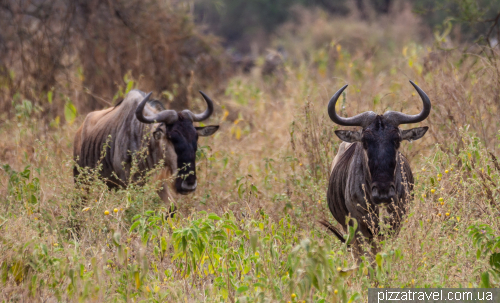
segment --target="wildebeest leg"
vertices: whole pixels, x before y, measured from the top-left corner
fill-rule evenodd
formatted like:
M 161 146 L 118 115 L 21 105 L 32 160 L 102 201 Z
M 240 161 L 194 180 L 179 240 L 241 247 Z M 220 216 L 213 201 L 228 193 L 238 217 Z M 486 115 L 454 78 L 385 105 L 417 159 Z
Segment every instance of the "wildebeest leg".
M 357 261 L 358 266 L 362 261 L 361 257 L 364 256 L 366 261 L 373 266 L 375 265 L 375 257 L 378 251 L 377 243 L 373 239 L 369 239 L 362 237 L 358 237 L 351 245 L 351 251 L 354 257 Z
M 80 238 L 82 231 L 83 219 L 81 215 L 83 207 L 88 207 L 90 199 L 89 196 L 89 189 L 88 185 L 84 184 L 80 184 L 76 183 L 76 179 L 75 177 L 76 192 L 71 202 L 68 217 L 68 224 L 69 234 L 68 232 L 69 239 L 73 239 L 73 237 Z
M 167 209 L 167 216 L 168 216 L 172 217 L 175 213 L 177 209 L 175 205 L 174 200 L 168 188 L 169 186 L 167 182 L 163 182 L 161 188 L 157 192 L 159 196 L 164 203 L 164 204 Z
M 397 205 L 394 203 L 392 203 L 386 206 L 387 217 L 389 217 L 389 223 L 391 227 L 390 231 L 390 235 L 392 236 L 396 236 L 401 228 L 401 224 L 403 217 L 405 213 L 405 209 L 403 209 L 404 205 Z
M 351 252 L 358 265 L 362 262 L 361 257 L 363 253 L 361 245 L 359 239 L 355 239 L 355 241 L 351 244 L 350 249 L 351 247 Z

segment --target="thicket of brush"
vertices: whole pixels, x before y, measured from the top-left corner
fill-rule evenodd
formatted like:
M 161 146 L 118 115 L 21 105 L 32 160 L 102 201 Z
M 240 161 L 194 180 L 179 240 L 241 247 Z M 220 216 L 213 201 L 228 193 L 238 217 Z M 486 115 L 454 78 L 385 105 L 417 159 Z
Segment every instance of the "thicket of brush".
M 386 32 L 377 31 L 378 27 L 349 19 L 331 21 L 319 14 L 302 24 L 294 36 L 280 38 L 291 45 L 306 36 L 312 39 L 295 62 L 291 60 L 273 76 L 262 76 L 258 72 L 230 77 L 224 94 L 216 94 L 217 112 L 211 121 L 220 123 L 221 129 L 213 137 L 200 139 L 197 164 L 198 188 L 193 195 L 177 197 L 178 214 L 173 218 L 164 217 L 166 207 L 155 194 L 156 183 L 148 182 L 143 188 L 133 184 L 125 189 L 110 192 L 100 180 L 91 181 L 86 201 L 73 182 L 72 139 L 83 116 L 74 117 L 75 123 L 46 123 L 37 113 L 30 100 L 9 95 L 13 105 L 7 119 L 0 126 L 0 185 L 0 298 L 4 301 L 57 301 L 246 302 L 345 302 L 366 301 L 368 287 L 500 287 L 500 142 L 500 69 L 498 49 L 443 50 L 436 46 L 422 44 L 403 33 L 417 27 L 407 17 L 385 22 Z M 337 128 L 326 115 L 326 105 L 332 94 L 345 83 L 350 84 L 340 104 L 342 113 L 349 116 L 369 109 L 381 113 L 389 109 L 412 113 L 419 112 L 422 103 L 409 83 L 412 79 L 430 96 L 433 106 L 430 117 L 423 124 L 431 127 L 420 141 L 402 143 L 402 151 L 410 159 L 416 180 L 413 200 L 398 236 L 381 241 L 379 254 L 364 259 L 358 268 L 350 251 L 316 222 L 320 219 L 333 220 L 325 203 L 329 168 L 339 143 L 333 132 Z M 132 74 L 129 89 L 138 85 Z
M 172 107 L 181 108 L 189 105 L 194 90 L 216 84 L 225 77 L 224 54 L 217 37 L 206 33 L 194 24 L 189 14 L 189 8 L 186 2 L 121 0 L 101 1 L 43 0 L 9 1 L 0 4 L 0 92 L 3 117 L 11 117 L 11 98 L 15 94 L 28 99 L 43 112 L 42 118 L 49 119 L 62 118 L 78 110 L 86 112 L 115 104 L 131 86 L 138 85 L 145 91 L 155 90 L 163 100 L 170 102 Z

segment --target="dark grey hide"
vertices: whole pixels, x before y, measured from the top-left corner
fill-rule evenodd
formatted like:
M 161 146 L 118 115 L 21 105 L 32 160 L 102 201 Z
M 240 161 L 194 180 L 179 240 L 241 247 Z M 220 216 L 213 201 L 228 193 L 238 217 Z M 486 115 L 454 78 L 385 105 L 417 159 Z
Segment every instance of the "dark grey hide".
M 350 143 L 342 142 L 346 149 L 344 153 L 338 155 L 339 157 L 331 173 L 329 183 L 327 194 L 328 205 L 331 212 L 335 219 L 347 230 L 346 219 L 347 215 L 358 220 L 358 230 L 365 238 L 372 238 L 378 229 L 379 223 L 378 213 L 379 213 L 378 205 L 374 201 L 371 190 L 373 182 L 366 152 L 361 142 Z M 404 214 L 408 200 L 412 197 L 411 192 L 413 189 L 413 175 L 407 159 L 398 151 L 395 160 L 394 179 L 396 203 L 388 203 L 387 207 L 387 211 L 394 219 L 390 221 L 393 229 L 398 230 L 400 219 Z
M 207 96 L 202 93 L 209 107 L 203 114 L 194 114 L 187 110 L 180 112 L 165 110 L 159 101 L 149 100 L 150 95 L 138 90 L 132 90 L 117 106 L 104 110 L 89 113 L 81 127 L 77 131 L 74 144 L 74 156 L 79 167 L 87 167 L 94 168 L 101 164 L 100 177 L 106 180 L 108 187 L 112 188 L 122 186 L 126 186 L 131 179 L 135 181 L 163 161 L 164 165 L 157 177 L 162 180 L 162 188 L 159 192 L 160 197 L 166 202 L 171 198 L 166 181 L 169 176 L 178 172 L 174 186 L 176 192 L 182 194 L 190 193 L 196 189 L 196 183 L 195 161 L 198 136 L 210 136 L 217 130 L 219 126 L 194 127 L 193 122 L 201 121 L 208 118 L 213 113 L 213 103 Z M 147 151 L 138 163 L 139 173 L 130 177 L 130 172 L 134 155 L 145 147 Z M 106 142 L 108 142 L 106 153 L 102 158 L 102 152 Z M 74 173 L 75 179 L 79 174 L 79 170 L 75 166 Z
M 398 232 L 401 220 L 407 209 L 408 202 L 412 199 L 413 184 L 414 180 L 408 160 L 399 151 L 400 143 L 404 140 L 416 140 L 421 138 L 429 128 L 423 127 L 406 130 L 400 130 L 399 124 L 416 123 L 426 119 L 430 112 L 431 106 L 430 100 L 420 88 L 410 81 L 421 97 L 424 107 L 421 113 L 417 115 L 408 115 L 397 112 L 387 112 L 383 115 L 377 115 L 372 112 L 366 112 L 350 118 L 343 118 L 338 116 L 335 111 L 335 105 L 345 86 L 334 95 L 330 101 L 328 108 L 330 117 L 334 123 L 346 126 L 362 126 L 361 131 L 336 130 L 336 135 L 343 141 L 339 147 L 339 151 L 333 162 L 327 193 L 328 206 L 333 216 L 347 232 L 346 217 L 354 218 L 358 223 L 357 231 L 370 242 L 379 231 L 379 205 L 385 205 L 390 218 L 390 222 L 393 232 Z M 345 242 L 341 232 L 325 221 L 319 222 L 332 231 L 341 241 Z M 352 219 L 349 224 L 353 224 Z

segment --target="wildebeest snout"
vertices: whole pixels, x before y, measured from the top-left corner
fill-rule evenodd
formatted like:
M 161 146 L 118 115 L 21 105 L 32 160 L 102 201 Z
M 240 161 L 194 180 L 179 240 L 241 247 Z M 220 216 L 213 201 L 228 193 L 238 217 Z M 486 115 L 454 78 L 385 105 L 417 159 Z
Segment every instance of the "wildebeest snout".
M 373 182 L 372 187 L 372 196 L 374 204 L 391 203 L 393 199 L 395 203 L 396 197 L 395 186 L 393 182 L 381 183 L 383 182 Z
M 191 168 L 195 166 L 195 162 L 188 164 L 182 169 L 178 173 L 175 186 L 176 187 L 176 191 L 180 194 L 186 195 L 195 191 L 197 187 L 197 182 L 196 171 Z
M 188 178 L 182 181 L 181 186 L 181 193 L 183 194 L 187 194 L 194 191 L 197 187 L 197 181 L 196 177 L 192 178 Z

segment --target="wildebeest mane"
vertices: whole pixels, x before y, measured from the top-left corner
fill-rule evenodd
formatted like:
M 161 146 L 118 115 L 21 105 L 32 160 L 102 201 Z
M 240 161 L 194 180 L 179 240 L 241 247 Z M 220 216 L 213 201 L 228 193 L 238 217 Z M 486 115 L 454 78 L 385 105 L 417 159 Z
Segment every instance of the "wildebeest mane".
M 124 98 L 122 98 L 115 106 L 114 108 L 116 108 L 122 104 L 124 100 Z
M 124 100 L 118 104 L 113 108 L 102 114 L 102 118 L 92 127 L 92 135 L 88 136 L 81 143 L 81 147 L 78 162 L 78 166 L 83 167 L 96 168 L 99 164 L 103 165 L 100 171 L 101 176 L 107 179 L 108 186 L 115 187 L 124 185 L 120 178 L 129 176 L 119 176 L 116 178 L 113 176 L 114 166 L 113 160 L 117 152 L 133 150 L 139 150 L 142 144 L 145 127 L 150 127 L 135 120 L 135 114 L 134 110 L 140 100 Z M 127 153 L 125 163 L 132 163 L 132 155 Z M 146 159 L 146 165 L 156 161 L 152 159 Z M 103 147 L 107 145 L 104 156 L 102 155 Z M 123 140 L 120 136 L 128 138 L 127 140 Z M 75 176 L 78 175 L 77 169 L 75 169 Z M 121 142 L 127 142 L 124 147 Z M 147 158 L 153 157 L 150 153 Z
M 164 105 L 158 100 L 149 100 L 148 103 L 151 107 L 155 108 L 158 112 L 162 111 L 166 109 Z

